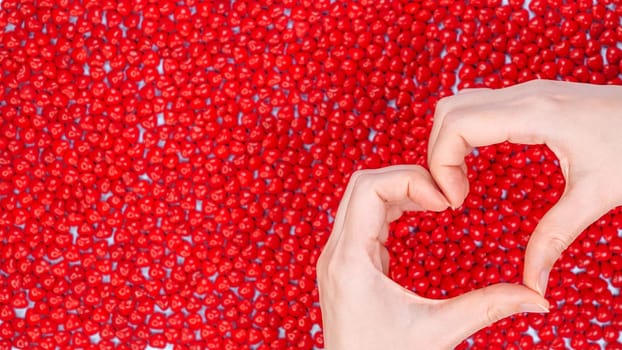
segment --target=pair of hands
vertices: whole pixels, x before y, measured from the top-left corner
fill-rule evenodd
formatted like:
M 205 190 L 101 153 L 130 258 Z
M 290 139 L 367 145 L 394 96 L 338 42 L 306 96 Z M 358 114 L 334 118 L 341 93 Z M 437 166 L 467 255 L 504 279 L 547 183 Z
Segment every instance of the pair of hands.
M 338 210 L 332 233 L 317 264 L 317 270 L 325 345 L 328 350 L 353 349 L 447 349 L 453 347 L 470 334 L 502 318 L 521 312 L 548 312 L 549 305 L 544 297 L 550 269 L 560 255 L 586 227 L 613 207 L 622 204 L 622 182 L 615 176 L 622 173 L 622 141 L 618 132 L 622 129 L 622 87 L 537 80 L 498 90 L 474 89 L 440 100 L 437 105 L 434 124 L 429 141 L 428 161 L 431 174 L 419 166 L 405 165 L 358 172 L 352 176 Z M 464 156 L 475 147 L 498 143 L 504 141 L 527 144 L 545 144 L 557 155 L 566 183 L 566 189 L 559 201 L 540 221 L 529 241 L 525 254 L 524 286 L 509 284 L 494 285 L 447 300 L 432 300 L 423 298 L 403 288 L 388 278 L 388 252 L 384 246 L 388 233 L 388 225 L 405 211 L 420 210 L 442 211 L 449 206 L 459 207 L 469 191 Z

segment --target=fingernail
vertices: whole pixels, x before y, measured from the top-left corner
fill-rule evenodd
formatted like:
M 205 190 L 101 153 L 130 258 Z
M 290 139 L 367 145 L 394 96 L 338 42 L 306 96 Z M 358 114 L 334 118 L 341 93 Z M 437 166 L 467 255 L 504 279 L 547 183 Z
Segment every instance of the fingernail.
M 450 200 L 450 207 L 452 211 L 454 211 L 459 207 L 455 205 L 454 205 Z
M 528 303 L 526 304 L 521 304 L 520 307 L 521 312 L 532 313 L 548 313 L 550 310 L 546 307 L 544 305 Z
M 541 271 L 537 287 L 536 285 L 537 291 L 537 292 L 544 296 L 546 291 L 547 286 L 549 277 L 549 272 L 548 270 L 545 270 Z
M 453 210 L 453 208 L 450 202 L 445 198 L 444 197 L 444 201 L 446 206 L 452 208 Z

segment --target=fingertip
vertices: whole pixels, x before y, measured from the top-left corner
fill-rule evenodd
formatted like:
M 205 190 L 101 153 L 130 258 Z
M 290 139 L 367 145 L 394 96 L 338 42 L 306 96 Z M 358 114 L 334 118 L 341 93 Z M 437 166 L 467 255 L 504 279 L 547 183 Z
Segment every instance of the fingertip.
M 549 301 L 540 294 L 529 288 L 525 286 L 519 285 L 526 293 L 525 296 L 526 297 L 526 301 L 532 303 L 537 304 L 544 307 L 540 309 L 542 309 L 547 312 L 549 311 L 550 306 Z
M 539 291 L 538 282 L 538 272 L 540 269 L 534 266 L 534 262 L 528 258 L 529 247 L 527 247 L 525 257 L 525 261 L 523 269 L 523 285 L 541 295 L 545 295 Z
M 541 304 L 524 303 L 526 304 L 521 304 L 519 310 L 524 313 L 549 313 L 550 311 L 548 307 Z
M 433 185 L 434 191 L 435 193 L 433 197 L 435 202 L 434 207 L 428 209 L 435 211 L 443 211 L 449 208 L 451 208 L 451 204 L 448 198 L 443 194 L 441 189 L 433 182 L 431 182 L 432 187 Z
M 542 295 L 529 288 L 522 286 L 527 292 L 523 300 L 521 301 L 516 309 L 519 314 L 521 312 L 526 313 L 550 313 L 550 305 L 549 301 L 545 299 Z
M 498 292 L 501 293 L 495 301 L 494 297 L 490 302 L 496 304 L 499 309 L 504 311 L 499 311 L 499 313 L 502 317 L 506 317 L 520 313 L 546 313 L 550 312 L 550 304 L 545 298 L 531 289 L 524 286 L 518 285 L 504 284 L 506 285 L 500 285 Z M 495 321 L 493 318 L 491 321 Z
M 538 278 L 536 286 L 536 290 L 540 295 L 544 297 L 546 292 L 547 287 L 549 278 L 549 272 L 551 272 L 547 269 L 542 269 L 538 275 Z
M 451 206 L 449 201 L 438 186 L 434 182 L 432 177 L 426 171 L 427 181 L 422 183 L 418 183 L 419 189 L 417 190 L 413 188 L 411 194 L 419 193 L 410 199 L 421 204 L 427 210 L 435 211 L 439 212 L 445 210 Z M 416 186 L 414 182 L 412 186 Z
M 431 208 L 429 208 L 433 211 L 435 211 L 440 212 L 452 207 L 448 200 L 443 194 L 439 192 L 436 201 L 435 207 Z
M 532 289 L 520 284 L 501 283 L 487 287 L 492 291 L 487 295 L 493 299 L 498 298 L 499 301 L 505 299 L 511 304 L 530 303 L 545 305 L 548 309 L 548 301 L 538 293 L 533 290 Z
M 449 205 L 453 209 L 457 208 L 462 204 L 468 193 L 469 184 L 465 173 L 461 167 L 457 166 L 442 166 L 437 170 L 435 178 Z
M 522 285 L 503 283 L 486 287 L 439 303 L 440 318 L 444 324 L 451 325 L 455 331 L 455 341 L 468 336 L 474 332 L 506 317 L 525 312 L 532 313 L 547 313 L 550 309 L 549 302 L 534 291 Z
M 524 275 L 523 284 L 543 297 L 546 295 L 550 271 L 548 268 L 541 268 L 534 271 L 526 272 L 525 270 Z
M 535 313 L 544 314 L 550 312 L 550 303 L 544 298 L 539 295 L 535 296 L 531 296 L 523 301 L 519 303 L 518 307 L 516 309 L 517 313 Z
M 546 294 L 550 271 L 558 256 L 555 249 L 550 249 L 550 244 L 548 244 L 546 238 L 537 232 L 534 232 L 527 246 L 525 253 L 525 262 L 523 272 L 523 281 L 524 285 L 537 293 L 544 298 Z

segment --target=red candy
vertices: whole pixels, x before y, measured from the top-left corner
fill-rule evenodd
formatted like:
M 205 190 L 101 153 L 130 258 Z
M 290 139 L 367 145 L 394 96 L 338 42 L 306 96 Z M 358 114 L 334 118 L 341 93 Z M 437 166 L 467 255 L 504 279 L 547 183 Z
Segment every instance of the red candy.
M 406 162 L 425 165 L 427 142 L 436 101 L 462 88 L 483 87 L 499 88 L 538 78 L 621 85 L 622 53 L 621 8 L 613 2 L 509 1 L 423 1 L 405 4 L 387 1 L 210 1 L 28 1 L 0 0 L 0 349 L 31 348 L 143 349 L 148 346 L 199 349 L 310 349 L 324 347 L 314 269 L 351 172 Z M 393 225 L 388 247 L 392 255 L 390 277 L 427 298 L 447 298 L 497 282 L 520 283 L 525 245 L 539 218 L 559 199 L 565 184 L 553 153 L 545 147 L 503 144 L 481 148 L 467 159 L 471 191 L 461 208 L 443 213 L 411 213 Z M 495 323 L 459 345 L 458 349 L 562 349 L 569 345 L 576 349 L 616 349 L 622 323 L 622 304 L 616 289 L 622 287 L 621 211 L 613 210 L 593 225 L 564 253 L 551 273 L 548 295 L 554 309 L 547 315 L 520 315 Z

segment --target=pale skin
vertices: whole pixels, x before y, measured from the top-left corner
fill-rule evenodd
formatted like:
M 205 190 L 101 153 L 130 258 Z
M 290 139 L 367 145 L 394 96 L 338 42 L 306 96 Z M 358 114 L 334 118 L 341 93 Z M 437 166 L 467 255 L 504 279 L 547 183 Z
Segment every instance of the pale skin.
M 452 206 L 457 207 L 461 205 L 469 190 L 465 170 L 464 156 L 475 147 L 507 141 L 525 144 L 546 144 L 558 157 L 561 169 L 566 181 L 566 188 L 561 198 L 542 218 L 531 236 L 525 254 L 523 277 L 525 285 L 545 296 L 550 269 L 561 254 L 585 228 L 611 209 L 622 204 L 622 183 L 618 176 L 622 171 L 622 86 L 606 86 L 543 80 L 536 80 L 499 90 L 473 89 L 441 100 L 437 105 L 434 122 L 429 141 L 428 158 L 431 174 Z
M 426 169 L 413 165 L 404 165 L 358 172 L 352 176 L 338 210 L 331 235 L 317 265 L 317 271 L 323 322 L 325 348 L 329 350 L 354 349 L 450 349 L 472 333 L 502 318 L 521 312 L 548 312 L 549 303 L 532 289 L 520 285 L 500 284 L 484 288 L 447 300 L 436 300 L 426 299 L 400 286 L 387 277 L 388 263 L 388 252 L 384 245 L 388 234 L 388 224 L 402 215 L 404 211 L 428 210 L 441 211 L 448 207 L 447 201 L 435 185 Z
M 326 349 L 450 349 L 475 331 L 500 319 L 521 312 L 547 312 L 549 305 L 544 298 L 549 271 L 559 256 L 587 226 L 611 209 L 622 204 L 622 183 L 616 175 L 622 173 L 622 163 L 619 158 L 622 153 L 622 87 L 547 81 L 533 81 L 500 90 L 478 89 L 466 91 L 439 101 L 429 142 L 428 160 L 432 177 L 421 167 L 410 165 L 397 166 L 355 173 L 351 178 L 337 213 L 332 233 L 318 262 L 317 271 Z M 384 245 L 388 232 L 388 224 L 410 209 L 439 211 L 462 204 L 468 192 L 464 158 L 473 148 L 504 141 L 527 144 L 546 144 L 557 155 L 566 183 L 565 193 L 541 220 L 531 237 L 526 251 L 524 274 L 524 285 L 499 284 L 478 290 L 447 300 L 431 300 L 423 298 L 401 287 L 387 277 L 388 253 Z

